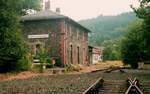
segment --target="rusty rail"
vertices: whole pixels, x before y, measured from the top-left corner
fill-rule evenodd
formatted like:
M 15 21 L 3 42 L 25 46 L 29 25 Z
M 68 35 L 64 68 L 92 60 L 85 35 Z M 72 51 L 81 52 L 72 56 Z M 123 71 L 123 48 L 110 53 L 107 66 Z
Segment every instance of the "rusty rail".
M 122 69 L 124 68 L 115 67 L 117 68 L 110 68 L 103 72 L 108 73 L 112 73 L 110 72 L 118 70 L 122 73 L 124 73 L 126 72 Z
M 135 77 L 133 81 L 130 77 L 129 79 L 128 77 L 127 84 L 129 84 L 127 91 L 126 90 L 125 94 L 145 94 L 141 91 L 140 87 L 139 82 Z
M 85 90 L 82 94 L 98 94 L 99 90 L 103 85 L 104 80 L 101 78 L 99 78 L 96 82 L 92 84 L 89 88 Z

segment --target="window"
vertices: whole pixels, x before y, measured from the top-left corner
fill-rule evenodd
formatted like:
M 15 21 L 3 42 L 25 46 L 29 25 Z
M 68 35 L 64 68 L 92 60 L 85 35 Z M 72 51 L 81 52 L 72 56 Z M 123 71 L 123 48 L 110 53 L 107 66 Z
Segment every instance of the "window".
M 78 64 L 80 64 L 80 50 L 78 46 L 77 48 L 77 56 Z
M 77 28 L 77 40 L 79 40 L 79 30 Z
M 85 41 L 85 33 L 83 31 L 83 35 L 82 38 L 83 36 L 83 41 Z
M 70 59 L 72 65 L 73 63 L 73 48 L 71 44 L 70 46 Z
M 72 37 L 72 29 L 70 25 L 69 30 L 71 39 Z

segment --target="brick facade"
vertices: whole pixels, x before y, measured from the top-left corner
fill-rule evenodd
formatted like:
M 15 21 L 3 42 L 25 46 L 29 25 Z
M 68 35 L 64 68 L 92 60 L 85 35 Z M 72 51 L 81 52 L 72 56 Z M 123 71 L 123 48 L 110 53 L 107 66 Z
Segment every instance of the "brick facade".
M 87 63 L 88 45 L 88 32 L 87 32 L 79 27 L 75 25 L 70 22 L 66 21 L 65 24 L 65 38 L 66 54 L 66 63 L 70 63 L 70 62 L 74 64 L 85 64 Z M 71 54 L 72 52 L 72 56 Z
M 31 52 L 34 53 L 34 49 L 36 46 L 36 44 L 41 43 L 41 44 L 47 51 L 49 56 L 51 57 L 60 58 L 63 65 L 64 64 L 72 64 L 70 63 L 77 64 L 86 64 L 88 59 L 88 33 L 87 29 L 83 27 L 71 19 L 69 18 L 54 18 L 52 19 L 40 19 L 28 20 L 26 19 L 22 21 L 23 25 L 23 34 L 25 39 L 29 45 L 31 49 Z M 27 36 L 32 35 L 41 35 L 43 34 L 48 34 L 48 37 L 46 38 L 30 38 Z
M 47 51 L 49 56 L 52 57 L 60 57 L 60 49 L 61 51 L 60 44 L 60 37 L 61 33 L 60 32 L 60 27 L 59 29 L 60 25 L 61 27 L 60 20 L 56 20 L 46 21 L 42 20 L 44 21 L 27 21 L 23 22 L 23 28 L 24 26 L 23 31 L 24 31 L 23 34 L 25 39 L 32 50 L 32 53 L 34 53 L 33 50 L 35 48 L 36 44 L 41 43 L 44 48 L 46 48 Z M 31 39 L 33 38 L 29 39 L 28 36 L 29 35 L 40 35 L 43 34 L 47 34 L 50 36 L 47 38 L 35 38 Z

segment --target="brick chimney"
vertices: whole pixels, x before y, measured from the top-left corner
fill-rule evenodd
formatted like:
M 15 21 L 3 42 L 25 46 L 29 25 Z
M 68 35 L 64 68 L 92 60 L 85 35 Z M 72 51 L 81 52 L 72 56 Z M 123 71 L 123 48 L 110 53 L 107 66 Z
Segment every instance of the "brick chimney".
M 60 8 L 56 8 L 56 13 L 60 14 L 61 10 L 60 12 Z
M 44 10 L 50 10 L 50 0 L 47 1 L 43 3 L 45 3 L 44 6 Z

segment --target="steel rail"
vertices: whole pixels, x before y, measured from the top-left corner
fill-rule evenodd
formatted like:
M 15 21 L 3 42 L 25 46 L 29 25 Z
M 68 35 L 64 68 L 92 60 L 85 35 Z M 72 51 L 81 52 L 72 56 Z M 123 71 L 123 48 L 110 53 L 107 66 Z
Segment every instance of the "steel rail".
M 99 78 L 96 82 L 92 84 L 89 88 L 85 90 L 82 94 L 98 94 L 99 90 L 103 85 L 104 80 L 101 78 Z
M 128 78 L 128 82 L 130 85 L 125 93 L 125 94 L 133 94 L 134 91 L 134 94 L 145 94 L 140 90 L 139 86 L 137 86 L 139 83 L 137 79 L 135 77 L 133 81 L 131 78 Z M 133 93 L 131 93 L 131 92 L 132 92 Z

